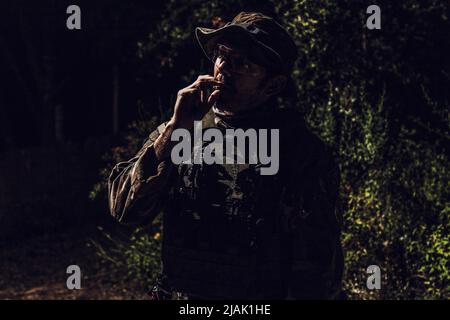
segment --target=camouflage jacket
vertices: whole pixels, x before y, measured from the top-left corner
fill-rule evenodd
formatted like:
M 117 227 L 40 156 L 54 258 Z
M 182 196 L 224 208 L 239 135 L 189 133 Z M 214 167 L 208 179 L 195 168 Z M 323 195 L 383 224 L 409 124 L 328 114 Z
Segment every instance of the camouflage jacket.
M 202 165 L 188 164 L 174 165 L 170 159 L 158 163 L 152 145 L 163 129 L 164 123 L 150 135 L 137 155 L 128 161 L 119 163 L 114 168 L 109 179 L 109 203 L 111 214 L 122 223 L 148 223 L 163 211 L 163 269 L 172 289 L 207 298 L 217 298 L 334 299 L 340 294 L 343 260 L 340 242 L 341 214 L 338 202 L 339 172 L 331 153 L 321 141 L 308 130 L 299 114 L 290 110 L 277 109 L 236 123 L 220 120 L 217 124 L 209 113 L 203 120 L 203 128 L 279 128 L 280 136 L 279 145 L 280 161 L 278 174 L 271 176 L 258 175 L 258 165 L 239 164 L 229 165 Z

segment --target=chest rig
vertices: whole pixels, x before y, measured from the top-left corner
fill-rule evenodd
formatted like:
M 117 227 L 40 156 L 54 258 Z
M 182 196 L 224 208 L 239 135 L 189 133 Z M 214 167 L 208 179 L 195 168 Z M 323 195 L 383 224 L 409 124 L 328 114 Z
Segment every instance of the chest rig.
M 275 298 L 281 296 L 285 285 L 282 279 L 286 246 L 281 231 L 281 225 L 279 217 L 279 198 L 282 188 L 281 175 L 260 175 L 261 164 L 203 164 L 182 164 L 178 166 L 176 182 L 169 196 L 169 203 L 163 219 L 163 270 L 171 287 L 188 294 L 197 295 L 212 298 Z

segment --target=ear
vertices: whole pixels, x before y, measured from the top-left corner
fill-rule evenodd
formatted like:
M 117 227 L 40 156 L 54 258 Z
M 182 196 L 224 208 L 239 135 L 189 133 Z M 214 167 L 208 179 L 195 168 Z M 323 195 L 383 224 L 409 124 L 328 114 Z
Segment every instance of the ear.
M 272 77 L 271 77 L 265 89 L 265 93 L 267 97 L 271 97 L 271 96 L 279 94 L 285 87 L 287 82 L 287 77 L 284 75 L 276 75 Z

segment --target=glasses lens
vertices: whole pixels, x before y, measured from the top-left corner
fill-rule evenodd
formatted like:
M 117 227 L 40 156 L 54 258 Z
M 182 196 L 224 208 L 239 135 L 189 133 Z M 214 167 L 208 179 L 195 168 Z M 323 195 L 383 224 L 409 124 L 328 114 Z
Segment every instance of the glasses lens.
M 227 65 L 233 72 L 242 74 L 249 73 L 252 71 L 251 63 L 248 58 L 238 53 L 234 53 L 232 49 L 220 44 L 219 43 L 214 50 L 212 62 L 216 64 L 223 60 L 227 60 Z

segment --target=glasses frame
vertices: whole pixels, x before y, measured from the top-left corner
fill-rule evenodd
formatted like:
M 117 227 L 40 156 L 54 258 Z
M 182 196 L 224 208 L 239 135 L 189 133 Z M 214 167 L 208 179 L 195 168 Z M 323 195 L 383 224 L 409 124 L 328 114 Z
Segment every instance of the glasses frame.
M 238 74 L 249 75 L 254 75 L 262 73 L 261 68 L 266 68 L 261 65 L 251 61 L 248 56 L 241 53 L 223 44 L 218 43 L 215 47 L 213 51 L 212 61 L 214 65 L 218 65 L 218 60 L 226 60 L 229 68 L 231 72 Z M 239 61 L 240 58 L 243 61 Z

